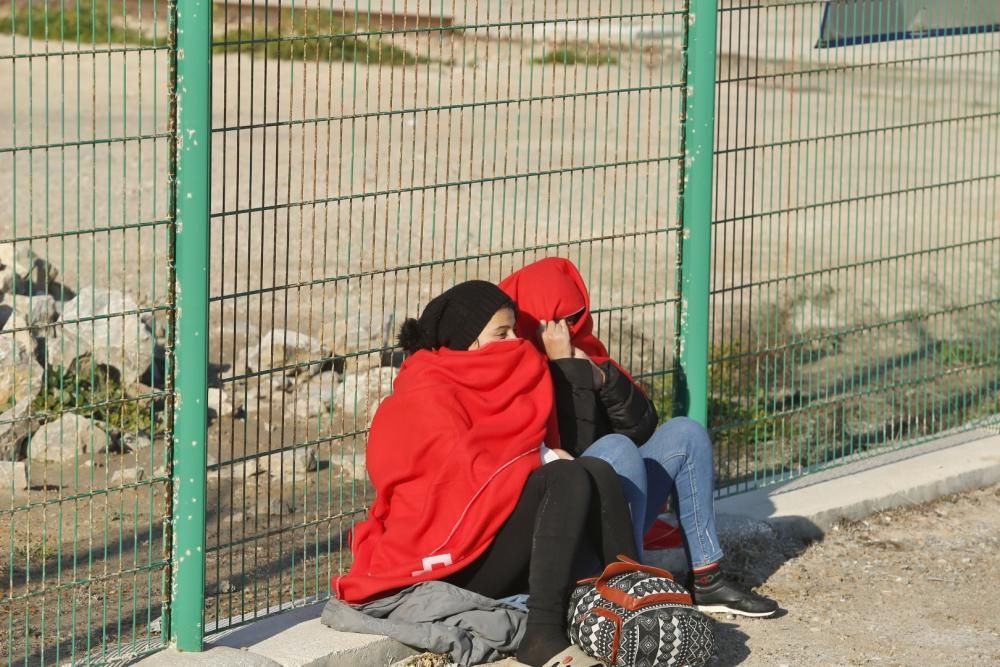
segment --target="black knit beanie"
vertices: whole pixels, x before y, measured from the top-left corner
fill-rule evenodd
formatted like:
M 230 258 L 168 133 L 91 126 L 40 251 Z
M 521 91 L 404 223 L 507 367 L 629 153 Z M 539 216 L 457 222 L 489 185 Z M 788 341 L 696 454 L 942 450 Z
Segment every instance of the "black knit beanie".
M 419 319 L 408 319 L 403 323 L 399 335 L 399 344 L 409 354 L 420 349 L 434 349 L 445 347 L 454 350 L 467 350 L 478 337 L 480 333 L 495 313 L 503 307 L 515 307 L 511 298 L 492 282 L 473 280 L 458 284 L 431 300 L 425 308 Z

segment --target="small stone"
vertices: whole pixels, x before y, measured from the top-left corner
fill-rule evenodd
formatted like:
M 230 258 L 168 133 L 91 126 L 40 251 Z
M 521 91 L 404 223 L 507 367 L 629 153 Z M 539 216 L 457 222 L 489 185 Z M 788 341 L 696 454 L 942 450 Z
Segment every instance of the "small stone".
M 112 475 L 109 481 L 112 484 L 117 484 L 121 485 L 139 482 L 143 480 L 145 476 L 145 470 L 141 467 L 116 470 Z
M 269 502 L 268 509 L 268 514 L 275 516 L 281 516 L 285 514 L 290 514 L 296 512 L 296 507 L 294 499 L 290 497 L 286 497 L 285 499 L 274 498 Z
M 0 461 L 16 461 L 24 456 L 25 443 L 29 435 L 42 424 L 42 419 L 34 415 L 31 402 L 19 402 L 10 409 L 0 415 Z
M 0 494 L 10 489 L 17 491 L 25 490 L 29 487 L 25 462 L 19 462 L 0 461 Z
M 303 447 L 297 449 L 279 452 L 258 459 L 258 469 L 269 473 L 271 477 L 289 478 L 293 475 L 297 476 L 316 470 L 318 466 L 317 453 L 315 447 Z
M 59 329 L 47 338 L 46 349 L 51 363 L 67 367 L 79 356 L 90 355 L 94 363 L 115 368 L 126 385 L 136 382 L 146 373 L 152 364 L 156 338 L 137 312 L 140 308 L 129 296 L 119 291 L 86 287 L 64 306 Z
M 308 383 L 301 385 L 297 388 L 295 401 L 291 407 L 296 417 L 305 419 L 317 416 L 330 414 L 333 409 L 334 399 L 341 381 L 340 375 L 334 371 L 326 371 L 310 379 Z
M 0 410 L 6 410 L 20 403 L 31 403 L 43 387 L 44 370 L 35 358 L 36 342 L 30 331 L 24 329 L 27 325 L 18 314 L 14 313 L 8 319 L 4 328 L 4 333 L 0 333 L 0 401 Z
M 142 450 L 152 446 L 152 440 L 147 435 L 139 433 L 126 432 L 121 435 L 121 447 L 123 452 Z
M 348 374 L 341 385 L 337 389 L 335 400 L 335 406 L 346 415 L 354 415 L 357 426 L 368 426 L 382 400 L 392 392 L 392 384 L 397 373 L 394 368 L 378 367 L 359 374 Z
M 52 323 L 58 318 L 58 311 L 55 299 L 49 293 L 35 296 L 17 295 L 7 297 L 5 303 L 0 304 L 0 326 L 4 325 L 11 315 L 17 314 L 27 326 L 37 327 Z
M 306 334 L 284 329 L 275 329 L 264 336 L 255 350 L 251 351 L 246 360 L 246 366 L 250 373 L 275 369 L 282 369 L 281 374 L 287 378 L 303 375 L 307 378 L 319 373 L 324 365 L 332 359 L 332 352 L 320 341 Z
M 34 252 L 29 245 L 22 243 L 0 243 L 0 293 L 13 292 L 19 294 L 34 294 L 47 293 L 50 286 L 54 284 L 58 275 L 56 267 Z
M 79 456 L 87 452 L 100 453 L 108 451 L 112 444 L 111 438 L 103 428 L 103 423 L 72 413 L 64 413 L 60 418 L 44 425 L 29 439 L 27 449 L 27 458 L 44 461 L 59 462 L 72 462 Z
M 233 410 L 233 405 L 226 392 L 222 388 L 209 387 L 207 397 L 208 407 L 215 412 L 216 415 L 220 417 L 232 414 Z

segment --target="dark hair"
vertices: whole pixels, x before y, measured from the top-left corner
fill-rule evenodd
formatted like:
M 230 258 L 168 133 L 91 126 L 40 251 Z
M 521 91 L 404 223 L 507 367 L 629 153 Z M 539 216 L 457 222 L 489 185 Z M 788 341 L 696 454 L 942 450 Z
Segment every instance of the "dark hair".
M 408 318 L 403 322 L 398 335 L 398 344 L 405 352 L 410 353 L 414 352 L 420 349 L 428 349 L 432 346 L 425 339 L 424 334 L 420 327 L 418 320 L 414 318 Z
M 458 284 L 434 298 L 428 303 L 419 319 L 408 318 L 401 326 L 398 337 L 399 344 L 408 354 L 423 349 L 436 349 L 443 347 L 455 350 L 467 350 L 496 312 L 504 308 L 511 308 L 516 312 L 516 307 L 512 299 L 495 285 L 486 281 L 474 280 Z

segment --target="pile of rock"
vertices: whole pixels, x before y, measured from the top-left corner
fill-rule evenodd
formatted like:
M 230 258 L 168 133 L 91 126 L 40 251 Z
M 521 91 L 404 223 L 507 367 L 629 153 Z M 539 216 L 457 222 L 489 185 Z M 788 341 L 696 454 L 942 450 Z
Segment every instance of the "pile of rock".
M 162 340 L 165 316 L 143 307 L 124 291 L 83 286 L 76 293 L 58 282 L 58 270 L 24 244 L 0 243 L 0 468 L 0 485 L 15 478 L 14 487 L 25 488 L 24 462 L 28 460 L 60 465 L 86 465 L 90 454 L 130 451 L 150 446 L 156 433 L 124 432 L 48 396 L 70 368 L 83 377 L 93 368 L 109 375 L 122 390 L 122 400 L 138 402 L 162 383 Z M 275 420 L 323 424 L 324 435 L 360 433 L 367 429 L 380 402 L 391 393 L 396 368 L 375 366 L 381 362 L 372 355 L 360 355 L 350 362 L 337 357 L 323 341 L 292 329 L 274 329 L 256 340 L 224 386 L 210 387 L 207 400 L 210 418 L 253 419 L 273 424 Z M 281 477 L 313 471 L 318 467 L 318 449 L 310 446 L 285 446 L 279 452 L 258 457 L 254 471 Z M 111 483 L 128 483 L 143 479 L 142 471 L 121 469 Z

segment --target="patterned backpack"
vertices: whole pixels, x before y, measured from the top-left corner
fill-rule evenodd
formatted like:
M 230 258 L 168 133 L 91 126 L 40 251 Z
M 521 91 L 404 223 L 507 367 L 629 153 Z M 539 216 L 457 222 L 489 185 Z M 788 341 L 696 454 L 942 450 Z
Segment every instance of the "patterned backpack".
M 692 598 L 685 589 L 674 582 L 671 574 L 665 570 L 640 564 L 619 555 L 619 562 L 610 564 L 599 577 L 582 580 L 571 596 L 568 615 L 569 638 L 589 655 L 606 664 L 618 667 L 702 667 L 715 652 L 715 640 L 712 621 L 692 607 Z

